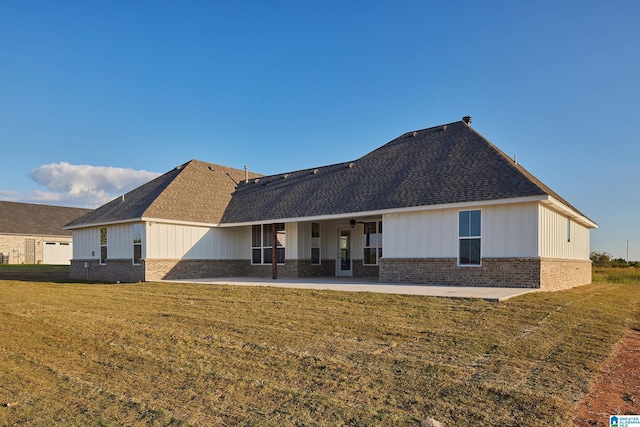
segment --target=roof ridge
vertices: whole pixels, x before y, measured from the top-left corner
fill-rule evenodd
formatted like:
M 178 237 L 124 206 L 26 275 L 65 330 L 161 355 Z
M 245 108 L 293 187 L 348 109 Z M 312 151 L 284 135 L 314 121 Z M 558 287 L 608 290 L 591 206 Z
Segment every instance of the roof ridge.
M 153 197 L 153 198 L 143 210 L 140 216 L 144 217 L 147 213 L 167 189 L 171 187 L 175 182 L 178 177 L 193 163 L 195 159 L 192 160 L 177 166 L 163 174 L 155 179 L 159 179 L 171 173 L 172 172 L 177 171 L 176 175 L 168 182 L 158 194 Z M 151 183 L 153 180 L 143 184 L 144 185 Z
M 310 173 L 314 171 L 319 171 L 322 169 L 326 169 L 343 165 L 349 165 L 355 163 L 358 159 L 355 160 L 335 163 L 333 164 L 313 167 L 296 170 L 286 172 L 282 172 L 276 173 L 269 175 L 262 175 L 257 179 L 265 180 L 282 177 L 282 176 L 303 173 L 305 172 Z
M 329 168 L 344 165 L 349 165 L 355 163 L 372 153 L 409 135 L 419 132 L 433 130 L 464 122 L 460 121 L 459 121 L 449 123 L 412 131 L 406 132 L 403 134 L 384 144 L 384 145 L 366 153 L 356 159 L 324 165 L 289 171 L 285 171 L 261 176 L 260 179 L 266 179 L 278 177 L 287 174 L 292 174 Z
M 39 206 L 56 208 L 73 209 L 77 209 L 90 210 L 89 208 L 85 208 L 73 206 L 54 205 L 43 203 L 37 203 L 23 202 L 7 200 L 0 200 L 0 203 L 7 203 L 23 205 Z
M 392 142 L 396 140 L 418 132 L 422 132 L 431 130 L 435 130 L 439 128 L 445 128 L 449 126 L 457 124 L 464 123 L 464 122 L 460 120 L 460 121 L 451 122 L 451 123 L 442 124 L 421 129 L 418 129 L 411 131 L 406 132 L 395 139 L 390 142 Z
M 407 138 L 411 138 L 420 136 L 424 133 L 429 132 L 433 133 L 445 131 L 451 126 L 458 126 L 463 125 L 466 127 L 470 127 L 462 121 L 457 121 L 449 123 L 433 126 L 427 128 L 410 131 L 404 133 L 398 136 L 390 141 L 375 149 L 363 155 L 360 159 L 368 156 L 379 151 L 387 148 L 393 145 L 398 144 L 404 142 Z
M 200 163 L 206 165 L 212 166 L 216 166 L 227 170 L 231 170 L 244 173 L 244 169 L 240 169 L 220 164 L 214 163 L 209 162 L 197 159 L 191 159 L 191 160 L 179 166 L 184 167 L 188 165 L 188 164 L 195 163 Z M 255 174 L 257 173 L 255 172 L 250 172 Z

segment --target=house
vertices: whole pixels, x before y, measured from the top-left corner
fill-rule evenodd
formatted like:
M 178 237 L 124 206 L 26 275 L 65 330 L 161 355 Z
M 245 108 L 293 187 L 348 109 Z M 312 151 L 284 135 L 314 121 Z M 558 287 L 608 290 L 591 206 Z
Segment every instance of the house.
M 11 264 L 69 264 L 72 257 L 72 232 L 68 230 L 63 230 L 63 226 L 69 222 L 89 212 L 89 209 L 0 201 L 0 263 Z
M 65 226 L 73 232 L 74 251 L 71 276 L 105 280 L 135 281 L 182 278 L 246 276 L 271 276 L 274 246 L 278 277 L 344 276 L 353 277 L 378 277 L 380 281 L 453 285 L 525 287 L 547 290 L 562 289 L 590 283 L 589 234 L 596 224 L 470 127 L 469 116 L 462 121 L 409 132 L 354 161 L 266 176 L 194 160 L 178 167 Z

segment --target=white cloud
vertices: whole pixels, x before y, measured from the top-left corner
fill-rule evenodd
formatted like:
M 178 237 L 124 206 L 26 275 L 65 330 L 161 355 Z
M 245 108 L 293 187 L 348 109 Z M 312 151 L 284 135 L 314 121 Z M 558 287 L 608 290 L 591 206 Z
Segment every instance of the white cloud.
M 46 187 L 50 191 L 36 191 L 33 196 L 33 201 L 48 203 L 70 205 L 81 207 L 97 207 L 160 175 L 159 173 L 123 168 L 83 165 L 74 165 L 64 162 L 45 164 L 31 171 L 30 176 L 35 182 Z
M 1 190 L 0 188 L 0 200 L 7 201 L 15 201 L 19 198 L 19 194 L 17 192 L 10 190 Z

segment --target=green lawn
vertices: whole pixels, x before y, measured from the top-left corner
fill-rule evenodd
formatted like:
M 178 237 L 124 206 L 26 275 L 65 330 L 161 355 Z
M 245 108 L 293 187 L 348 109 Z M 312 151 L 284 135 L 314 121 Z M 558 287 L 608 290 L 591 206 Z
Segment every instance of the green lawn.
M 124 285 L 59 284 L 46 282 L 0 281 L 0 405 L 0 425 L 289 425 L 418 426 L 423 418 L 434 417 L 449 426 L 568 426 L 575 406 L 626 330 L 640 327 L 640 286 L 602 282 L 564 292 L 527 294 L 501 303 L 428 297 L 286 289 L 151 283 Z

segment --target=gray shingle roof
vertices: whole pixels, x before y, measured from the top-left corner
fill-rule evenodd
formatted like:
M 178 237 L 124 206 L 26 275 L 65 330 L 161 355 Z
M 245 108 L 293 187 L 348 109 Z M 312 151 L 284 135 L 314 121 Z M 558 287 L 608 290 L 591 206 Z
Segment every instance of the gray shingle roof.
M 88 209 L 45 205 L 13 202 L 0 201 L 0 234 L 30 235 L 45 236 L 71 236 L 71 231 L 63 230 L 63 226 L 69 222 L 91 211 Z
M 550 195 L 584 217 L 580 212 L 479 134 L 463 121 L 407 133 L 354 161 L 270 176 L 251 173 L 249 182 L 244 184 L 244 171 L 194 160 L 186 163 L 112 201 L 67 224 L 68 228 L 147 218 L 162 219 L 213 224 L 223 223 L 230 224 L 376 211 L 394 209 Z
M 355 161 L 293 172 L 288 174 L 269 176 L 238 186 L 222 218 L 222 223 L 241 223 L 267 220 L 353 213 L 411 207 L 550 195 L 576 211 L 572 206 L 465 123 L 456 122 L 450 124 L 407 133 Z
M 138 219 L 143 217 L 158 219 L 174 220 L 214 224 L 219 223 L 236 185 L 234 181 L 239 182 L 244 180 L 244 171 L 195 160 L 192 160 L 180 166 L 104 205 L 66 225 L 69 229 L 81 226 L 110 223 Z M 249 177 L 254 178 L 261 175 L 250 173 Z

